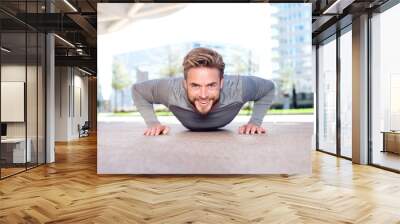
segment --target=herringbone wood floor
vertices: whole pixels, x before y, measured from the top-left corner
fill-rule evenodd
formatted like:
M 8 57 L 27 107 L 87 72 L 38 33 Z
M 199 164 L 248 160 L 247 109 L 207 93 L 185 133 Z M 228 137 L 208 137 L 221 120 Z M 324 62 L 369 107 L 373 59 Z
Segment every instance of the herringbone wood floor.
M 368 166 L 353 165 L 351 162 L 318 152 L 313 153 L 313 172 L 312 176 L 295 175 L 291 176 L 277 175 L 194 176 L 190 175 L 146 176 L 124 175 L 112 175 L 100 176 L 96 174 L 96 140 L 94 136 L 73 142 L 56 144 L 56 163 L 40 167 L 4 180 L 0 182 L 0 223 L 173 223 L 374 223 L 400 223 L 400 175 Z

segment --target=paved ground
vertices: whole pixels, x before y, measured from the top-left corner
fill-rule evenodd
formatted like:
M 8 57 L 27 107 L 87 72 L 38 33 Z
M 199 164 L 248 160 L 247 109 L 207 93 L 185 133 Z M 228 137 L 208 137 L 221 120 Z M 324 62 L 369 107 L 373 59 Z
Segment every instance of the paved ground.
M 171 132 L 166 136 L 142 136 L 145 128 L 143 121 L 100 121 L 98 127 L 98 172 L 106 174 L 112 173 L 119 174 L 262 174 L 281 173 L 290 174 L 311 172 L 311 153 L 312 147 L 311 142 L 313 130 L 313 123 L 307 122 L 266 122 L 262 125 L 267 129 L 267 135 L 239 135 L 237 131 L 238 127 L 247 121 L 248 117 L 239 118 L 220 131 L 212 132 L 191 132 L 186 129 L 175 120 L 161 117 L 160 121 L 171 126 Z

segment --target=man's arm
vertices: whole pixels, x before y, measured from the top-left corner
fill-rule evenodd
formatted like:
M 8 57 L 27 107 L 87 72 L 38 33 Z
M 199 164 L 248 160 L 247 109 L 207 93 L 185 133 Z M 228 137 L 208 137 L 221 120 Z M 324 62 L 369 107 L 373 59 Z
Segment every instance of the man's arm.
M 249 123 L 254 125 L 261 126 L 262 122 L 267 110 L 272 104 L 276 96 L 276 85 L 273 81 L 254 76 L 243 76 L 243 98 L 244 102 L 254 101 L 253 111 L 250 119 Z
M 169 86 L 169 79 L 156 79 L 154 80 L 150 80 L 134 84 L 132 87 L 132 94 L 135 106 L 143 118 L 147 126 L 150 127 L 160 124 L 156 116 L 153 108 L 153 104 L 163 104 L 168 106 Z

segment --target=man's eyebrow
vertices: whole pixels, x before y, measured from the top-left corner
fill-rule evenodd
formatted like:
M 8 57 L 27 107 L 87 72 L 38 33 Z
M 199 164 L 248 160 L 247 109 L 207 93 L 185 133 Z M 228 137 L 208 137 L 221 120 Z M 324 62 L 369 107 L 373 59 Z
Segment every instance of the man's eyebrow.
M 217 82 L 212 82 L 207 84 L 205 85 L 207 86 L 217 84 Z M 192 85 L 199 86 L 200 86 L 200 84 L 192 82 L 189 84 L 191 85 L 194 86 Z

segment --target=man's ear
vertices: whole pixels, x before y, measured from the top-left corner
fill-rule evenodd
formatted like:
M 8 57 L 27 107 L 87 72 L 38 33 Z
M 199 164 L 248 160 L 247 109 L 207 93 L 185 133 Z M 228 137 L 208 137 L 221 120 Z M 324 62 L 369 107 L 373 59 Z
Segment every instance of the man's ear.
M 186 81 L 185 79 L 182 80 L 184 88 L 187 90 L 187 86 Z
M 225 78 L 222 78 L 220 82 L 220 87 L 222 90 L 224 79 Z

